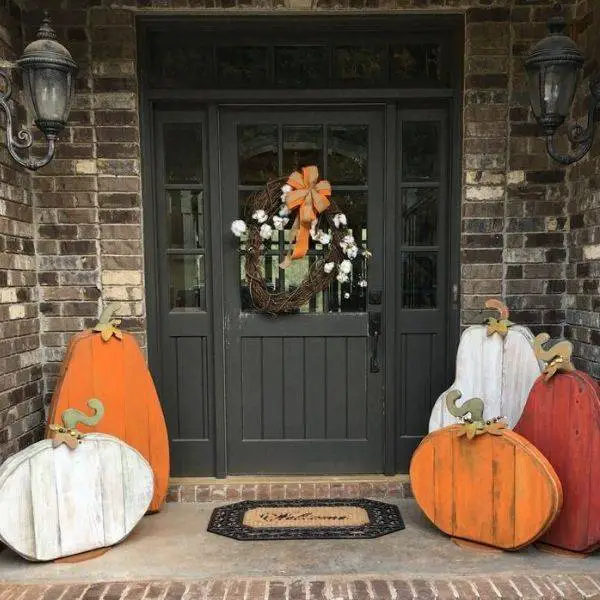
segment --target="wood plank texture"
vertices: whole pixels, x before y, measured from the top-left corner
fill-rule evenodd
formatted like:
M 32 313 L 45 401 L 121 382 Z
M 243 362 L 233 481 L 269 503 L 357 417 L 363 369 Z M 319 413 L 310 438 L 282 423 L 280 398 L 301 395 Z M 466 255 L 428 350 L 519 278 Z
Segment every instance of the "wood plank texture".
M 564 505 L 560 515 L 541 541 L 549 545 L 575 552 L 588 552 L 600 546 L 600 506 L 596 483 L 600 478 L 600 386 L 585 373 L 577 371 L 570 373 L 558 373 L 546 383 L 541 376 L 533 386 L 522 417 L 515 429 L 534 444 L 546 457 L 555 469 L 562 483 L 565 495 Z
M 127 536 L 143 516 L 151 502 L 154 488 L 152 469 L 142 455 L 116 438 L 102 434 L 89 434 L 75 450 L 71 450 L 64 444 L 52 449 L 52 440 L 44 440 L 31 446 L 0 467 L 0 540 L 25 558 L 34 561 L 50 560 L 116 544 Z
M 105 416 L 95 427 L 79 426 L 83 432 L 102 432 L 117 437 L 137 449 L 153 467 L 155 491 L 150 510 L 155 511 L 160 509 L 164 502 L 168 485 L 169 469 L 169 447 L 165 422 L 161 406 L 153 382 L 138 344 L 132 335 L 124 332 L 122 341 L 113 337 L 105 343 L 99 334 L 88 331 L 76 335 L 71 340 L 62 369 L 62 375 L 51 403 L 48 423 L 60 423 L 61 414 L 68 408 L 75 408 L 88 413 L 87 400 L 93 397 L 99 398 L 105 406 Z
M 505 339 L 497 334 L 487 337 L 485 325 L 468 327 L 462 335 L 456 358 L 456 377 L 452 385 L 439 396 L 433 408 L 429 423 L 429 432 L 459 421 L 447 411 L 445 402 L 446 394 L 453 389 L 461 390 L 463 399 L 478 397 L 485 401 L 485 418 L 489 419 L 499 416 L 506 417 L 509 427 L 513 428 L 519 419 L 525 405 L 530 389 L 541 372 L 541 366 L 535 356 L 532 345 L 533 336 L 527 328 L 516 326 L 511 327 Z
M 562 501 L 562 489 L 556 474 L 544 456 L 529 442 L 511 430 L 507 430 L 500 436 L 485 434 L 468 441 L 465 436 L 459 436 L 461 426 L 449 426 L 429 434 L 417 448 L 410 466 L 411 483 L 416 501 L 430 520 L 448 535 L 508 550 L 516 549 L 531 543 L 544 533 L 559 512 Z

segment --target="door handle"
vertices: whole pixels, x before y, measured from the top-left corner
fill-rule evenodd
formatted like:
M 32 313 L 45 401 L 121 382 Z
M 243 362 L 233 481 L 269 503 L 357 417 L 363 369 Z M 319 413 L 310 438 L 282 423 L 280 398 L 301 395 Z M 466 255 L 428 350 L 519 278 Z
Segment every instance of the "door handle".
M 370 370 L 371 373 L 379 373 L 381 370 L 378 357 L 378 348 L 381 329 L 381 312 L 369 312 L 369 332 L 371 347 Z

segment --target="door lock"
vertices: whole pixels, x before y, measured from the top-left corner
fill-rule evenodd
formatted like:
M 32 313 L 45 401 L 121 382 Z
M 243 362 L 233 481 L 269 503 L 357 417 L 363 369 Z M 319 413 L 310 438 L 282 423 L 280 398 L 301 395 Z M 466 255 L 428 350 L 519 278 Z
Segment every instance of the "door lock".
M 369 333 L 371 340 L 371 348 L 370 371 L 372 373 L 379 373 L 381 370 L 378 357 L 378 348 L 381 329 L 381 312 L 369 312 Z

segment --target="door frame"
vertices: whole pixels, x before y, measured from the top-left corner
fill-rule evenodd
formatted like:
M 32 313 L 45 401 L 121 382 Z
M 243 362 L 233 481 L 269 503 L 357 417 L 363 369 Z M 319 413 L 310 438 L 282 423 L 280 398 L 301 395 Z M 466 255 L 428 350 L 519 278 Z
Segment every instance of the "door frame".
M 246 106 L 261 103 L 328 105 L 366 103 L 384 105 L 386 123 L 384 193 L 385 202 L 395 202 L 395 144 L 399 109 L 424 108 L 444 108 L 448 115 L 448 191 L 449 209 L 448 222 L 447 291 L 448 302 L 446 371 L 450 377 L 454 367 L 453 357 L 460 337 L 460 246 L 462 191 L 462 124 L 464 20 L 460 14 L 419 16 L 396 14 L 384 16 L 311 16 L 309 22 L 329 27 L 333 19 L 337 26 L 359 22 L 366 27 L 378 27 L 385 31 L 407 31 L 442 32 L 450 37 L 452 48 L 458 49 L 449 61 L 456 86 L 435 88 L 264 90 L 213 89 L 205 90 L 158 90 L 150 88 L 144 74 L 148 72 L 148 38 L 153 30 L 177 27 L 192 27 L 213 30 L 225 22 L 228 28 L 243 28 L 249 23 L 266 27 L 284 22 L 288 27 L 295 22 L 306 22 L 307 16 L 272 16 L 179 18 L 175 17 L 136 16 L 138 44 L 139 107 L 142 194 L 144 238 L 144 271 L 146 310 L 148 363 L 159 392 L 165 384 L 160 355 L 161 332 L 158 265 L 158 218 L 153 167 L 156 163 L 156 134 L 154 130 L 155 110 L 206 110 L 207 139 L 219 140 L 219 107 L 224 106 Z M 213 402 L 209 427 L 214 446 L 214 475 L 220 478 L 227 477 L 226 393 L 224 315 L 225 290 L 222 278 L 214 278 L 212 289 L 214 357 Z M 213 217 L 209 233 L 214 273 L 223 269 L 220 174 L 220 161 L 212 160 L 209 165 L 207 190 L 210 195 Z M 384 474 L 396 474 L 396 408 L 394 371 L 385 364 Z M 390 285 L 385 287 L 383 305 L 391 306 L 395 292 Z M 385 340 L 385 357 L 393 356 L 394 336 L 388 335 Z M 393 275 L 394 261 L 385 261 L 384 281 Z M 395 330 L 394 316 L 390 309 L 386 314 L 386 329 Z M 384 234 L 388 240 L 393 238 L 393 222 L 387 222 Z

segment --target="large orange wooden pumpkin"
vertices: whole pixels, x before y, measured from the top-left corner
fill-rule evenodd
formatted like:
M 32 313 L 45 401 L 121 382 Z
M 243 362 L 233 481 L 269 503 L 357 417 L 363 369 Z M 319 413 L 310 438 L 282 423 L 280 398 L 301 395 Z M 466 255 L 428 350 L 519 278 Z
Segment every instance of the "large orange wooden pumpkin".
M 116 307 L 112 304 L 103 313 L 98 324 L 94 329 L 81 332 L 71 338 L 61 369 L 59 380 L 51 402 L 48 423 L 55 423 L 66 409 L 75 408 L 83 411 L 87 409 L 86 401 L 91 397 L 99 398 L 106 408 L 106 415 L 98 425 L 92 427 L 80 426 L 83 432 L 98 432 L 115 436 L 138 450 L 151 465 L 154 475 L 154 494 L 149 510 L 153 512 L 160 510 L 166 498 L 169 474 L 169 448 L 166 426 L 161 406 L 143 355 L 133 335 L 118 330 L 115 326 L 119 322 L 110 318 Z
M 515 429 L 532 443 L 545 455 L 556 471 L 562 483 L 565 496 L 564 504 L 560 515 L 540 541 L 555 547 L 577 552 L 589 552 L 600 547 L 600 494 L 597 487 L 600 480 L 600 386 L 587 374 L 573 369 L 552 376 L 547 372 L 538 378 L 531 391 L 523 414 Z M 565 362 L 560 362 L 558 368 L 564 368 Z
M 517 549 L 533 542 L 546 531 L 558 514 L 562 503 L 562 490 L 560 482 L 551 465 L 537 449 L 523 437 L 508 429 L 496 430 L 494 424 L 481 423 L 481 431 L 470 440 L 465 433 L 465 425 L 452 425 L 428 434 L 414 453 L 410 467 L 411 483 L 416 501 L 429 519 L 441 530 L 451 536 L 508 550 Z M 490 428 L 494 433 L 483 432 Z

